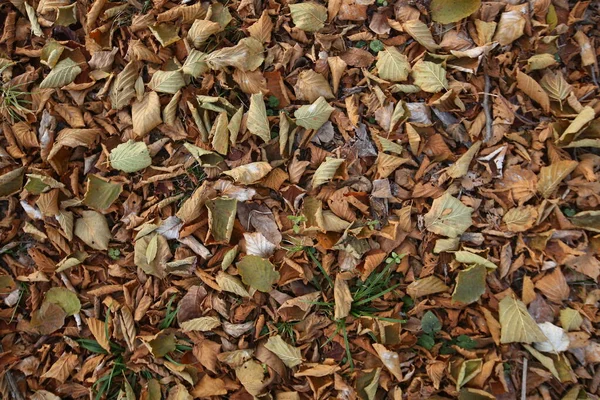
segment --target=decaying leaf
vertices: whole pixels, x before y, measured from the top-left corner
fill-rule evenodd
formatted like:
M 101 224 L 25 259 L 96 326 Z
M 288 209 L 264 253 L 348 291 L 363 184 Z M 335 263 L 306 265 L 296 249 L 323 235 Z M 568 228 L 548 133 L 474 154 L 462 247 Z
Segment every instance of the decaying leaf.
M 270 337 L 265 345 L 267 349 L 277 355 L 283 362 L 286 366 L 291 368 L 296 366 L 302 363 L 302 359 L 300 349 L 290 345 L 284 341 L 280 335 Z
M 314 2 L 302 2 L 304 3 L 291 4 L 289 5 L 291 17 L 296 27 L 308 32 L 314 32 L 318 31 L 324 27 L 324 24 L 327 17 L 327 9 L 323 6 Z

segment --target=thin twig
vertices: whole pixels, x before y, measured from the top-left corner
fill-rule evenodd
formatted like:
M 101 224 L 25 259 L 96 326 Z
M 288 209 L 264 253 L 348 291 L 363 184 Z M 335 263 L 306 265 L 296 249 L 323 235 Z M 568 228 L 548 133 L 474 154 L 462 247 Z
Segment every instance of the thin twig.
M 528 360 L 525 356 L 523 359 L 523 372 L 522 376 L 521 395 L 521 400 L 526 400 L 526 394 L 527 378 Z
M 485 82 L 483 107 L 486 119 L 486 130 L 484 142 L 487 143 L 491 141 L 493 133 L 492 130 L 492 115 L 489 98 L 490 97 L 491 85 L 490 78 L 488 72 L 487 58 L 483 57 L 483 66 Z
M 7 380 L 10 391 L 14 400 L 25 400 L 24 396 L 22 395 L 14 378 L 11 371 L 7 370 L 4 375 L 6 380 Z M 0 352 L 4 351 L 2 346 L 0 343 Z

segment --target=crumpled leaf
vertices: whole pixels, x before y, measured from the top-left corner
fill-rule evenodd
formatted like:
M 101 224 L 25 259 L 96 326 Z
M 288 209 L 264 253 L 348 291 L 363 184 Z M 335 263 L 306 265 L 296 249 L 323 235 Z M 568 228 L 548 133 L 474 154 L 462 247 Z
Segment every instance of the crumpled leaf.
M 267 260 L 257 256 L 251 255 L 247 255 L 239 262 L 236 265 L 244 283 L 261 292 L 268 292 L 272 289 L 272 285 L 278 281 L 281 275 L 276 271 L 274 266 Z
M 272 169 L 271 165 L 266 162 L 255 162 L 240 166 L 228 171 L 222 173 L 233 178 L 235 182 L 248 185 L 252 184 L 260 180 L 266 176 Z
M 445 193 L 444 195 L 434 200 L 431 209 L 424 217 L 425 227 L 431 232 L 452 238 L 457 237 L 466 231 L 472 224 L 472 220 L 471 216 L 473 209 L 464 205 L 461 201 L 453 197 L 449 193 Z
M 143 137 L 149 133 L 153 129 L 162 123 L 161 109 L 159 95 L 155 92 L 150 92 L 145 95 L 141 101 L 135 101 L 132 106 L 133 132 L 139 137 Z
M 215 241 L 218 242 L 229 243 L 233 230 L 237 208 L 237 200 L 224 197 L 207 201 L 206 205 L 208 209 L 208 219 L 209 229 Z
M 545 322 L 538 325 L 539 327 L 546 337 L 546 341 L 534 343 L 534 347 L 539 351 L 557 353 L 565 351 L 569 348 L 570 341 L 566 331 L 550 322 Z

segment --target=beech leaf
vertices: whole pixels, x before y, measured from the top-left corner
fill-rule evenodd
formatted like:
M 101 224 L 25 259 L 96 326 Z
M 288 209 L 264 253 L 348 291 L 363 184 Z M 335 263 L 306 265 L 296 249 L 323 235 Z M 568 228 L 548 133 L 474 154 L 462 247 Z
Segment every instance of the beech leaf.
M 272 289 L 272 285 L 278 281 L 281 275 L 276 271 L 274 266 L 267 260 L 261 257 L 252 255 L 246 255 L 241 261 L 237 263 L 237 267 L 244 283 L 262 292 L 268 292 Z
M 290 345 L 284 341 L 280 335 L 270 336 L 265 346 L 265 348 L 274 353 L 287 367 L 291 368 L 296 366 L 302 363 L 302 358 L 301 354 L 300 349 Z
M 547 340 L 546 336 L 538 326 L 527 310 L 525 304 L 521 301 L 512 297 L 511 295 L 506 295 L 499 303 L 499 320 L 501 327 L 501 343 L 505 344 L 514 342 L 523 343 L 543 342 Z

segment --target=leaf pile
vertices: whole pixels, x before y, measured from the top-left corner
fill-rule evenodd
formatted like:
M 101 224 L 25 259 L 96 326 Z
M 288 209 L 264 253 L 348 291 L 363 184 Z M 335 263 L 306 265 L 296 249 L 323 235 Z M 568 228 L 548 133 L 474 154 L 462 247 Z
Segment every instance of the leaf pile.
M 599 293 L 600 259 L 600 102 L 598 78 L 600 3 L 591 1 L 367 0 L 256 1 L 102 0 L 8 0 L 0 3 L 0 395 L 2 399 L 279 399 L 593 399 L 600 395 Z

